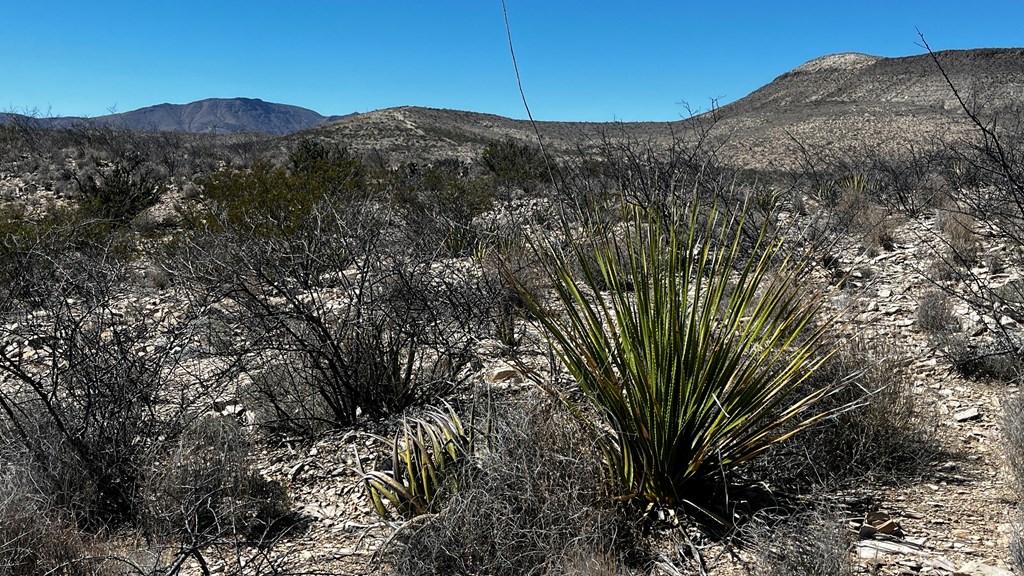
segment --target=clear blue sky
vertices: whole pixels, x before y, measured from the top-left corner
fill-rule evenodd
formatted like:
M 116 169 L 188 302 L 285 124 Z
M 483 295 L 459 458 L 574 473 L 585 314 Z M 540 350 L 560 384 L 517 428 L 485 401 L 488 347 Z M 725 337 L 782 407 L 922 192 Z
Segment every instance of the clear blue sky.
M 184 103 L 210 97 L 250 97 L 307 107 L 326 115 L 407 105 L 453 108 L 525 118 L 512 69 L 499 0 L 256 0 L 231 2 L 212 0 L 55 1 L 0 0 L 0 109 L 66 116 L 94 116 L 167 102 Z M 961 1 L 863 1 L 848 3 L 778 1 L 704 1 L 506 0 L 525 90 L 535 117 L 546 120 L 674 120 L 686 113 L 681 101 L 703 109 L 713 97 L 725 103 L 739 98 L 805 61 L 829 53 L 853 51 L 883 56 L 922 54 L 914 27 L 922 29 L 934 49 L 1024 46 L 1024 0 L 989 0 L 973 8 Z

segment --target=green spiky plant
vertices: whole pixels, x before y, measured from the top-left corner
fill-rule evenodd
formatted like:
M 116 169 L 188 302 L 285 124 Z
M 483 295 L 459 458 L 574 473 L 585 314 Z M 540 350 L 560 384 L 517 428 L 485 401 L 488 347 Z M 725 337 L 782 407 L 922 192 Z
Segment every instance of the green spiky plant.
M 473 438 L 472 427 L 466 428 L 450 406 L 446 411 L 428 410 L 422 418 L 406 418 L 393 439 L 387 441 L 391 451 L 391 469 L 365 472 L 356 452 L 358 468 L 362 476 L 365 489 L 377 513 L 384 519 L 391 519 L 396 515 L 407 520 L 426 513 L 445 479 L 445 473 L 470 453 Z
M 549 241 L 534 245 L 553 283 L 556 306 L 549 306 L 542 295 L 517 285 L 529 311 L 539 320 L 559 357 L 587 396 L 596 404 L 601 420 L 590 424 L 602 435 L 606 459 L 622 499 L 635 499 L 672 509 L 691 506 L 703 509 L 710 487 L 721 484 L 722 476 L 825 416 L 812 408 L 830 389 L 803 390 L 800 383 L 829 355 L 826 336 L 831 327 L 811 324 L 824 299 L 800 287 L 806 262 L 786 254 L 781 239 L 770 234 L 767 219 L 751 241 L 745 207 L 729 218 L 714 206 L 702 215 L 697 200 L 668 217 L 628 207 L 624 226 L 601 229 L 596 242 L 581 242 L 577 231 L 560 247 Z

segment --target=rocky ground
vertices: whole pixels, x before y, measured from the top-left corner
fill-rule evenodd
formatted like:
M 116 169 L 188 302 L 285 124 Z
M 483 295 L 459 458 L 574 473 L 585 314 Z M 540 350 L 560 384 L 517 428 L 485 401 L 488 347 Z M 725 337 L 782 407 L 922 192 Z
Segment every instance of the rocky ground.
M 849 506 L 846 527 L 853 543 L 849 553 L 863 573 L 891 575 L 914 574 L 996 576 L 1011 574 L 1008 551 L 1017 505 L 1002 448 L 1001 404 L 1017 387 L 963 378 L 953 370 L 942 349 L 919 324 L 918 308 L 935 285 L 926 271 L 935 258 L 935 219 L 930 217 L 904 223 L 895 230 L 893 247 L 871 257 L 852 250 L 845 251 L 841 265 L 848 274 L 845 287 L 833 295 L 836 302 L 846 307 L 851 333 L 900 354 L 913 379 L 913 394 L 934 420 L 934 433 L 946 456 L 930 464 L 920 481 L 881 486 L 868 484 L 839 498 L 845 502 L 871 500 L 869 511 Z M 361 486 L 354 452 L 366 460 L 383 445 L 367 433 L 353 431 L 328 434 L 311 444 L 285 442 L 265 449 L 260 456 L 260 470 L 290 487 L 303 529 L 283 539 L 272 551 L 277 562 L 319 573 L 344 574 L 377 574 L 383 567 L 373 561 L 375 552 L 398 525 L 385 524 L 372 511 Z M 709 542 L 702 551 L 709 574 L 743 574 L 750 557 Z M 954 308 L 968 334 L 980 346 L 997 321 L 1016 329 L 1012 320 L 981 317 L 961 306 Z M 507 390 L 526 386 L 506 364 L 494 357 L 479 374 L 478 380 L 498 383 Z M 688 573 L 696 567 L 671 564 L 673 539 L 667 539 L 663 548 L 666 562 L 658 570 L 665 574 Z M 1018 269 L 995 274 L 982 267 L 973 270 L 984 281 L 999 283 L 1021 278 Z M 1001 247 L 988 245 L 987 250 L 997 257 Z
M 884 574 L 959 574 L 982 575 L 1008 574 L 1008 546 L 1017 503 L 1004 462 L 1001 403 L 1009 395 L 1017 392 L 1016 387 L 966 379 L 953 370 L 943 351 L 918 324 L 920 305 L 929 303 L 925 294 L 936 289 L 929 270 L 939 251 L 934 217 L 906 223 L 896 231 L 894 248 L 875 257 L 851 262 L 854 273 L 851 308 L 856 327 L 868 339 L 887 343 L 911 360 L 908 367 L 914 381 L 914 392 L 923 403 L 934 406 L 935 433 L 950 460 L 937 463 L 921 482 L 902 487 L 876 489 L 882 517 L 868 519 L 870 525 L 891 520 L 898 529 L 887 535 L 887 529 L 858 540 L 853 552 L 866 571 Z M 953 309 L 979 348 L 996 323 L 1018 328 L 1010 318 L 980 317 L 961 305 Z M 997 274 L 982 266 L 972 270 L 978 278 L 993 285 L 1020 279 L 1020 270 L 1012 270 Z M 990 245 L 983 249 L 997 257 L 1003 247 Z M 872 531 L 860 529 L 862 536 Z
M 936 256 L 943 249 L 934 215 L 902 223 L 893 230 L 893 246 L 868 256 L 853 245 L 836 253 L 845 285 L 832 293 L 836 305 L 844 309 L 850 334 L 899 355 L 913 380 L 913 392 L 934 420 L 934 433 L 946 456 L 932 463 L 920 481 L 891 485 L 865 485 L 847 500 L 871 499 L 870 511 L 851 508 L 846 522 L 853 544 L 848 552 L 863 573 L 992 576 L 1011 574 L 1008 549 L 1019 504 L 1005 462 L 1001 404 L 1018 388 L 990 381 L 966 379 L 954 370 L 944 349 L 920 323 L 919 310 L 937 286 L 934 271 Z M 275 566 L 314 574 L 375 574 L 384 569 L 374 554 L 399 526 L 383 522 L 373 512 L 361 485 L 356 456 L 370 463 L 384 450 L 383 442 L 361 429 L 329 433 L 311 443 L 282 439 L 260 447 L 257 467 L 265 476 L 289 487 L 298 524 L 269 550 L 225 548 L 209 556 L 212 572 L 219 573 L 241 562 L 253 572 Z M 1011 318 L 979 316 L 962 304 L 953 305 L 968 343 L 980 348 L 993 331 L 1004 328 L 1019 334 L 1021 329 Z M 528 384 L 496 354 L 491 354 L 475 381 L 492 383 L 509 395 L 530 389 Z M 983 265 L 970 270 L 979 281 L 996 285 L 1022 280 L 1022 270 L 999 270 L 991 264 L 1002 260 L 1006 246 L 982 245 Z M 701 552 L 710 574 L 741 574 L 750 558 L 709 542 Z M 149 295 L 143 303 L 156 314 L 168 314 L 176 306 L 169 292 Z M 666 540 L 663 573 L 687 573 L 694 566 L 672 566 L 671 540 Z M 8 175 L 4 182 L 21 195 L 20 182 Z M 955 280 L 939 281 L 956 290 Z

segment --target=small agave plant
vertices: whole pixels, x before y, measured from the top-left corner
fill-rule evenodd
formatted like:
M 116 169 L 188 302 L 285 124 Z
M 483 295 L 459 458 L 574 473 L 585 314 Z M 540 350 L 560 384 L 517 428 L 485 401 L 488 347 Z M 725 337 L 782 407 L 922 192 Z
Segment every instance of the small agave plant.
M 473 439 L 472 427 L 466 428 L 451 407 L 447 405 L 447 411 L 429 410 L 420 418 L 406 418 L 393 439 L 386 440 L 391 450 L 391 470 L 365 471 L 356 452 L 357 465 L 369 498 L 377 513 L 383 518 L 389 520 L 397 516 L 409 520 L 428 511 L 448 472 L 470 453 Z

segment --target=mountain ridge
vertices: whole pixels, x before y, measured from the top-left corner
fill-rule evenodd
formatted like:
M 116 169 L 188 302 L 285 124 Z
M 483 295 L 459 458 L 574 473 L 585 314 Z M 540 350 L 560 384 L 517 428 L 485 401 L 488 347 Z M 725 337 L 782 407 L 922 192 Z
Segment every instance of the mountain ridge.
M 1024 118 L 1024 48 L 977 48 L 889 58 L 854 52 L 824 55 L 802 63 L 744 97 L 693 118 L 664 122 L 573 122 L 539 121 L 535 125 L 547 145 L 556 150 L 572 150 L 612 140 L 627 140 L 663 145 L 708 131 L 726 160 L 755 167 L 790 167 L 806 149 L 844 155 L 856 150 L 886 150 L 961 137 L 970 129 L 956 96 L 934 61 L 938 61 L 967 103 L 980 103 L 983 114 Z M 307 136 L 337 141 L 358 151 L 381 152 L 398 159 L 415 160 L 449 156 L 471 158 L 479 154 L 487 143 L 506 138 L 536 143 L 535 126 L 528 121 L 479 112 L 409 106 L 401 106 L 330 118 L 308 109 L 249 98 L 211 99 L 181 105 L 163 104 L 92 119 L 43 119 L 36 122 L 65 125 L 78 121 L 105 123 L 131 129 L 221 133 L 262 132 L 284 137 L 286 142 Z
M 340 119 L 346 116 L 324 116 L 315 111 L 297 106 L 263 101 L 257 98 L 236 97 L 232 98 L 208 98 L 184 104 L 164 103 L 129 111 L 90 118 L 73 117 L 37 118 L 21 115 L 4 114 L 8 120 L 31 122 L 43 127 L 65 127 L 77 125 L 104 125 L 116 128 L 137 131 L 160 131 L 221 134 L 262 133 L 281 136 L 308 129 Z

